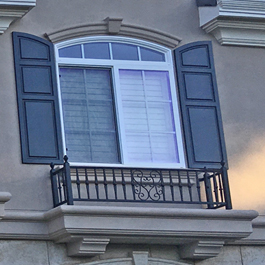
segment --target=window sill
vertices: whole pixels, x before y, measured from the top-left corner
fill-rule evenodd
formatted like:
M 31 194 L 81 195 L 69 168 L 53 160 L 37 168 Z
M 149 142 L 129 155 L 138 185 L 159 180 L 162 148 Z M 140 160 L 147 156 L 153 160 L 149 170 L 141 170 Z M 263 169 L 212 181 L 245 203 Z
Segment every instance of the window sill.
M 218 41 L 222 45 L 231 45 L 250 46 L 265 47 L 265 0 L 239 0 L 241 1 L 233 0 L 219 0 L 217 6 L 213 7 L 199 7 L 200 26 L 208 33 L 212 34 Z
M 0 1 L 0 15 L 1 13 L 0 20 L 0 34 L 3 34 L 5 30 L 7 30 L 11 23 L 18 19 L 22 17 L 31 9 L 36 5 L 36 0 L 9 0 L 7 1 Z

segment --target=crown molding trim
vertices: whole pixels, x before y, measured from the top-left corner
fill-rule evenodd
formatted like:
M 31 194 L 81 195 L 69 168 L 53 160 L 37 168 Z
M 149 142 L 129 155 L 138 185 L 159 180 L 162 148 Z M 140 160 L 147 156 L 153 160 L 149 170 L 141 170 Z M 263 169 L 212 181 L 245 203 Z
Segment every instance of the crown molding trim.
M 111 35 L 122 36 L 140 39 L 153 42 L 164 46 L 173 49 L 178 45 L 181 40 L 180 38 L 164 32 L 156 30 L 135 25 L 123 24 L 122 22 L 122 18 L 106 18 L 103 22 L 90 24 L 79 25 L 68 28 L 58 30 L 54 32 L 47 33 L 43 34 L 53 43 L 58 43 L 67 40 L 87 36 L 94 36 Z
M 216 7 L 199 7 L 200 27 L 205 30 L 205 32 L 213 35 L 221 45 L 235 45 L 242 46 L 261 47 L 265 47 L 265 0 L 218 0 Z
M 18 19 L 22 17 L 30 10 L 35 6 L 36 6 L 36 0 L 11 0 L 7 1 L 0 1 L 0 35 L 4 33 L 7 30 L 11 23 Z

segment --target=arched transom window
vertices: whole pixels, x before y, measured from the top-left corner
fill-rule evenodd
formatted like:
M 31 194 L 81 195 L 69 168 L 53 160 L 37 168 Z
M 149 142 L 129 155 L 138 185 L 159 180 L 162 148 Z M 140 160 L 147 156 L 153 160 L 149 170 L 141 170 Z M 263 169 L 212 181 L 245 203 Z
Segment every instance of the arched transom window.
M 172 167 L 185 167 L 176 91 L 171 50 L 164 47 L 143 41 L 119 37 L 105 37 L 101 36 L 78 39 L 65 42 L 56 45 L 56 49 L 59 80 L 63 135 L 65 151 L 72 163 L 81 164 L 107 164 L 131 166 Z

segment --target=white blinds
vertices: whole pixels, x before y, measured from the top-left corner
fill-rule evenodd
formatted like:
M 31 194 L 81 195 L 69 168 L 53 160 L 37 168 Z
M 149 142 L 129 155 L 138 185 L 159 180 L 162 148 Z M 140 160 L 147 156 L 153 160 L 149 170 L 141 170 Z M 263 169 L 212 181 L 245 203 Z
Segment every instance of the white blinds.
M 120 87 L 121 91 L 123 119 L 123 123 L 125 138 L 125 156 L 130 164 L 132 162 L 159 163 L 178 163 L 179 159 L 176 138 L 170 89 L 168 72 L 164 71 L 124 70 L 119 70 Z
M 155 163 L 159 164 L 172 163 L 179 163 L 179 159 L 173 113 L 168 72 L 164 71 L 138 70 L 119 70 L 119 85 L 121 101 L 117 114 L 121 114 L 119 118 L 122 138 L 123 163 Z M 60 67 L 60 81 L 64 122 L 65 138 L 67 153 L 71 162 L 98 163 L 121 163 L 120 159 L 115 120 L 114 105 L 111 84 L 111 74 L 109 69 L 82 68 Z
M 110 70 L 106 69 L 72 68 L 60 68 L 60 82 L 62 101 L 64 124 L 66 148 L 68 157 L 71 162 L 86 162 L 109 163 L 119 163 L 119 159 L 114 111 L 114 107 L 111 84 Z

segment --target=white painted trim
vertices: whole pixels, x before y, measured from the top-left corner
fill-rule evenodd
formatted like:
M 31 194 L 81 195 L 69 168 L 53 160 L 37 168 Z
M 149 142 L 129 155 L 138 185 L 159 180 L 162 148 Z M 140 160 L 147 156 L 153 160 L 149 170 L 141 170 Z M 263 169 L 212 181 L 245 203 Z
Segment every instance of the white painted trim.
M 92 42 L 98 42 L 102 41 L 109 42 L 115 42 L 131 44 L 135 45 L 139 45 L 147 48 L 154 49 L 163 53 L 165 53 L 169 51 L 169 49 L 165 47 L 155 43 L 144 41 L 146 40 L 141 40 L 127 37 L 115 36 L 91 36 L 87 37 L 83 37 L 64 41 L 63 41 L 55 45 L 57 49 L 58 49 L 66 47 L 77 44 L 82 44 Z
M 199 7 L 200 26 L 208 33 L 212 34 L 218 41 L 222 45 L 231 45 L 250 46 L 265 47 L 265 0 L 219 0 L 216 7 Z
M 183 139 L 181 125 L 181 119 L 179 111 L 178 100 L 178 96 L 176 90 L 176 82 L 174 72 L 174 68 L 171 50 L 160 45 L 142 40 L 117 36 L 95 36 L 91 37 L 84 37 L 76 39 L 64 41 L 55 45 L 55 50 L 57 65 L 57 71 L 58 73 L 58 66 L 102 67 L 107 67 L 112 68 L 114 87 L 114 96 L 116 101 L 115 105 L 116 109 L 118 125 L 117 124 L 120 142 L 121 158 L 121 164 L 98 164 L 71 162 L 71 165 L 76 166 L 110 166 L 118 167 L 122 166 L 126 167 L 165 168 L 185 168 L 186 166 L 185 161 Z M 122 105 L 119 87 L 119 80 L 118 71 L 119 69 L 138 70 L 150 70 L 167 71 L 169 74 L 174 121 L 176 136 L 176 140 L 178 149 L 179 163 L 138 163 L 136 164 L 128 162 L 124 148 L 126 149 L 125 143 L 124 126 L 122 123 L 122 113 L 120 110 Z M 136 45 L 159 51 L 165 55 L 165 62 L 141 61 L 129 61 L 108 59 L 104 60 L 77 58 L 60 58 L 58 52 L 60 48 L 68 47 L 72 45 L 96 42 L 116 42 Z M 61 120 L 63 124 L 62 105 L 60 100 Z M 63 132 L 63 146 L 65 151 L 65 137 Z M 60 92 L 60 83 L 58 80 L 59 94 Z M 64 127 L 62 124 L 62 133 Z

